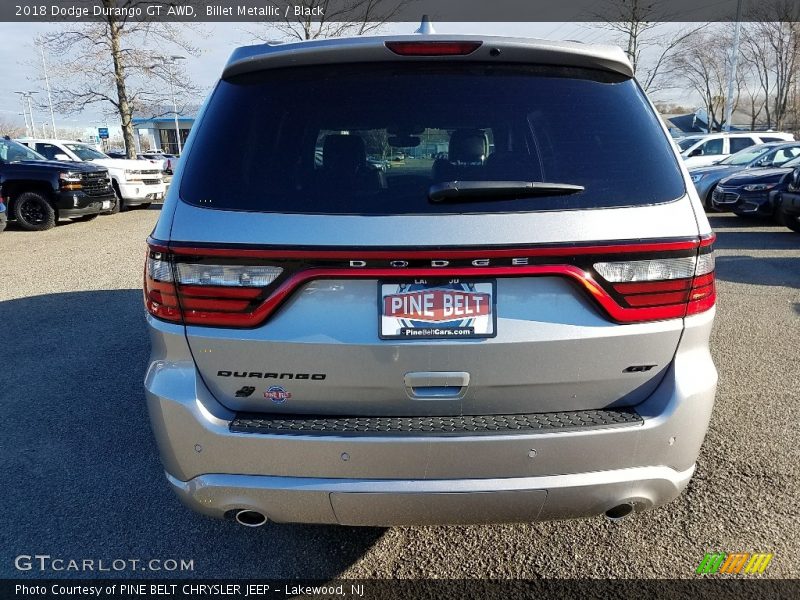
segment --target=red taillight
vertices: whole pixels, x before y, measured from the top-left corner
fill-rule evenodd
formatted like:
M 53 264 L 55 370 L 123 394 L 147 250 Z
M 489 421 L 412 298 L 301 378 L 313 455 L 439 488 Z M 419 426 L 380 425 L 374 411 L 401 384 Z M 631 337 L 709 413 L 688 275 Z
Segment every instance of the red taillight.
M 595 263 L 594 267 L 600 277 L 608 283 L 619 299 L 620 304 L 631 309 L 620 320 L 624 322 L 643 321 L 676 318 L 699 313 L 709 309 L 715 304 L 714 257 L 711 246 L 714 238 L 710 237 L 701 241 L 697 254 L 678 257 L 657 257 L 641 260 L 606 262 Z
M 687 315 L 697 314 L 708 310 L 714 306 L 716 301 L 715 278 L 714 271 L 708 274 L 694 278 L 692 288 L 689 295 L 689 299 L 687 307 Z
M 482 45 L 481 41 L 418 41 L 403 42 L 398 41 L 394 42 L 385 42 L 385 46 L 397 55 L 408 56 L 449 56 L 468 55 L 474 52 Z
M 145 265 L 144 280 L 144 302 L 149 313 L 158 318 L 173 322 L 181 322 L 182 318 L 171 266 L 166 247 L 151 245 L 148 249 Z
M 211 259 L 195 258 L 194 262 L 175 259 L 164 246 L 151 244 L 146 261 L 144 290 L 146 307 L 152 315 L 164 320 L 183 323 L 189 325 L 208 325 L 242 327 L 252 326 L 257 317 L 252 314 L 263 301 L 264 290 L 281 274 L 283 268 L 263 265 L 238 265 L 209 263 Z

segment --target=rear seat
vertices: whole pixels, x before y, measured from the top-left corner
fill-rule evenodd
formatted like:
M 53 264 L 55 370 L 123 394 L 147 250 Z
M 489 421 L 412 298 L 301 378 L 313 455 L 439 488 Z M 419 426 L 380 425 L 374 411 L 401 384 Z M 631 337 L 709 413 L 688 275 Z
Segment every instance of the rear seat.
M 477 180 L 484 179 L 484 163 L 488 154 L 488 139 L 486 133 L 479 129 L 460 129 L 452 132 L 449 143 L 448 159 L 437 159 L 434 163 L 432 169 L 432 177 L 435 182 L 466 180 Z
M 371 167 L 367 164 L 365 142 L 359 135 L 330 134 L 325 137 L 323 145 L 322 160 L 323 164 L 319 172 L 321 189 L 325 190 L 333 187 L 353 193 L 374 193 L 386 187 L 385 175 L 380 171 Z

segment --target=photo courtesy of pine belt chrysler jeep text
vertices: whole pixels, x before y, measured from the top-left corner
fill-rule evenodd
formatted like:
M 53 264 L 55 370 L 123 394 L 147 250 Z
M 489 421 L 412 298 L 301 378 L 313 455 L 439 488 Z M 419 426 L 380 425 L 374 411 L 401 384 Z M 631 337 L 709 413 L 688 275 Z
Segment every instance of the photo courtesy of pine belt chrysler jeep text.
M 150 417 L 169 484 L 184 503 L 200 513 L 255 526 L 271 521 L 374 526 L 523 521 L 604 515 L 616 519 L 672 501 L 684 490 L 693 473 L 712 411 L 717 377 L 708 347 L 715 307 L 713 234 L 681 159 L 621 50 L 609 47 L 521 39 L 431 34 L 327 40 L 236 49 L 197 119 L 148 247 L 144 291 L 152 349 L 145 385 Z M 235 129 L 238 141 L 220 156 L 217 143 Z

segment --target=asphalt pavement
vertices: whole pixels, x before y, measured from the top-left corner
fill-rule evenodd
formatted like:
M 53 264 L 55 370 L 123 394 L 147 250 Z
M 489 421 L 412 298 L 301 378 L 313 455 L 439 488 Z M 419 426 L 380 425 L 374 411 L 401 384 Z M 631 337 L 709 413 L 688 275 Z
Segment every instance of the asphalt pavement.
M 65 223 L 46 233 L 29 233 L 11 227 L 0 236 L 0 346 L 5 364 L 0 379 L 0 469 L 3 509 L 0 513 L 0 577 L 90 577 L 92 572 L 17 570 L 15 557 L 39 554 L 69 560 L 193 560 L 190 577 L 326 578 L 341 577 L 493 577 L 583 577 L 658 578 L 691 577 L 705 552 L 772 552 L 774 556 L 765 576 L 800 578 L 800 236 L 783 227 L 726 215 L 711 216 L 717 234 L 718 314 L 711 344 L 721 378 L 713 417 L 695 476 L 685 493 L 676 502 L 617 524 L 598 519 L 530 524 L 379 529 L 271 524 L 255 530 L 200 516 L 183 507 L 166 486 L 149 425 L 141 383 L 149 350 L 140 293 L 146 238 L 160 213 L 155 207 L 100 218 L 90 223 Z M 181 573 L 135 571 L 119 575 L 154 577 Z

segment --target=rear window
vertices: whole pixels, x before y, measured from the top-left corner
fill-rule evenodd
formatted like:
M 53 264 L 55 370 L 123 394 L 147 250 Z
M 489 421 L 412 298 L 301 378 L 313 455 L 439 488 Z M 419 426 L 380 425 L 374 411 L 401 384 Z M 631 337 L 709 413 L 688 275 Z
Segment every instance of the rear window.
M 638 86 L 630 79 L 609 73 L 579 69 L 508 65 L 389 63 L 272 70 L 239 76 L 220 82 L 197 129 L 183 172 L 180 189 L 182 200 L 200 207 L 267 212 L 331 214 L 420 214 L 436 212 L 508 212 L 609 207 L 659 203 L 678 199 L 686 190 L 670 142 Z M 580 193 L 528 197 L 478 198 L 437 204 L 428 200 L 431 186 L 454 181 L 532 181 L 584 186 Z
M 731 154 L 736 153 L 755 144 L 754 140 L 750 138 L 737 138 L 733 137 L 729 138 L 730 150 Z
M 35 152 L 24 145 L 10 140 L 0 139 L 0 161 L 9 162 L 13 162 L 31 160 L 46 160 L 45 157 Z
M 683 138 L 676 142 L 681 151 L 687 150 L 698 142 L 701 138 Z
M 64 145 L 82 160 L 87 161 L 98 159 L 105 159 L 110 157 L 88 146 L 81 144 L 66 144 Z

